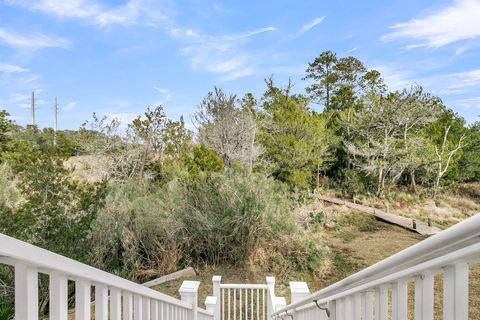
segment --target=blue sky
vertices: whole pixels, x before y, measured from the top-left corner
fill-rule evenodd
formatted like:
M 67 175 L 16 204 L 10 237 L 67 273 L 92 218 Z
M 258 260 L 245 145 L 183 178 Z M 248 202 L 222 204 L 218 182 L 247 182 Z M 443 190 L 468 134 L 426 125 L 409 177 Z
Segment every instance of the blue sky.
M 60 109 L 60 129 L 77 128 L 94 112 L 128 121 L 145 110 L 148 105 L 163 104 L 169 117 L 176 118 L 183 114 L 188 119 L 204 95 L 216 85 L 240 96 L 248 91 L 259 97 L 265 88 L 263 79 L 273 74 L 278 84 L 285 84 L 291 76 L 297 92 L 302 92 L 306 84 L 301 78 L 308 63 L 324 50 L 332 50 L 343 56 L 351 54 L 361 59 L 368 67 L 380 70 L 391 89 L 398 89 L 416 83 L 423 85 L 471 123 L 480 119 L 480 0 L 419 1 L 407 0 L 272 1 L 148 0 L 0 0 L 0 109 L 6 109 L 19 124 L 29 123 L 29 94 L 34 89 L 37 96 L 37 123 L 42 127 L 53 125 L 52 104 L 54 95 L 58 97 Z

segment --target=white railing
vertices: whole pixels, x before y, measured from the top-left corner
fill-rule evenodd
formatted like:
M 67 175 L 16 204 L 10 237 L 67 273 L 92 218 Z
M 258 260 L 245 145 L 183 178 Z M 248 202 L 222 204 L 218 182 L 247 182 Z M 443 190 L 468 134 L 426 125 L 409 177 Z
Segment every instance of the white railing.
M 75 281 L 75 301 L 74 305 L 75 319 L 80 320 L 90 320 L 93 307 L 95 320 L 133 320 L 198 320 L 213 320 L 213 312 L 197 308 L 198 287 L 199 283 L 194 281 L 185 281 L 179 290 L 183 300 L 177 299 L 146 287 L 73 260 L 4 235 L 0 233 L 0 263 L 13 266 L 15 274 L 15 320 L 37 320 L 39 316 L 38 301 L 39 273 L 49 275 L 49 320 L 66 320 L 69 312 L 68 298 L 68 281 Z M 94 300 L 90 295 L 94 286 Z
M 90 320 L 93 305 L 95 319 L 100 320 L 268 320 L 279 318 L 287 320 L 320 320 L 324 319 L 347 320 L 407 320 L 409 295 L 408 284 L 414 283 L 414 314 L 416 320 L 434 320 L 434 282 L 436 275 L 442 278 L 443 288 L 443 320 L 468 320 L 469 265 L 480 262 L 480 214 L 467 220 L 315 293 L 310 294 L 306 282 L 290 282 L 292 301 L 287 307 L 284 298 L 275 296 L 275 277 L 266 277 L 266 284 L 222 284 L 220 276 L 213 276 L 213 295 L 206 298 L 206 310 L 197 307 L 199 281 L 184 281 L 180 289 L 181 301 L 175 298 L 73 260 L 4 235 L 0 234 L 0 263 L 13 266 L 15 273 L 15 320 L 38 320 L 38 273 L 49 275 L 49 319 L 54 320 L 66 320 L 69 312 L 68 281 L 75 281 L 75 319 L 80 320 Z M 94 286 L 94 299 L 90 296 Z
M 352 320 L 406 320 L 408 312 L 409 283 L 414 283 L 414 315 L 416 320 L 432 320 L 434 316 L 434 283 L 435 276 L 442 278 L 443 288 L 443 320 L 467 320 L 469 311 L 468 301 L 469 285 L 469 265 L 480 262 L 480 214 L 477 215 L 361 271 L 315 293 L 309 294 L 285 307 L 278 309 L 272 314 L 272 318 L 278 318 L 300 320 L 321 319 Z
M 273 312 L 276 305 L 285 299 L 275 297 L 274 289 L 275 283 L 275 278 L 267 276 L 265 284 L 229 284 L 221 283 L 221 276 L 214 276 L 212 280 L 213 282 L 213 296 L 217 298 L 219 302 L 216 306 L 215 315 L 215 320 L 268 320 Z M 286 305 L 283 302 L 282 306 Z

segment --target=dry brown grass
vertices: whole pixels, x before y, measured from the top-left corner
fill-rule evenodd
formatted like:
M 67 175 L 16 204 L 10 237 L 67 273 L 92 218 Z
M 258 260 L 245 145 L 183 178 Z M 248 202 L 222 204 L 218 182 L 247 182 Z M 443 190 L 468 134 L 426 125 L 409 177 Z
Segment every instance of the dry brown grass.
M 414 195 L 410 193 L 399 191 L 388 193 L 385 199 L 363 196 L 356 196 L 357 203 L 385 210 L 388 205 L 389 212 L 410 218 L 420 221 L 427 222 L 428 218 L 432 218 L 433 224 L 442 228 L 446 228 L 466 219 L 480 212 L 480 183 L 474 183 L 470 184 L 463 184 L 453 191 L 439 195 L 436 200 L 427 197 Z M 339 194 L 331 193 L 337 196 Z
M 297 222 L 303 226 L 308 226 L 311 213 L 324 212 L 325 220 L 323 227 L 319 232 L 322 242 L 330 248 L 331 254 L 329 258 L 323 265 L 323 269 L 317 276 L 307 277 L 301 276 L 297 278 L 293 277 L 289 280 L 306 281 L 312 293 L 390 256 L 424 239 L 419 235 L 395 226 L 378 221 L 367 215 L 346 207 L 315 201 L 293 211 Z M 437 217 L 444 216 L 444 224 L 448 225 L 469 216 L 472 211 L 480 209 L 479 204 L 473 199 L 452 194 L 447 196 L 442 196 L 437 203 L 433 203 L 429 200 L 409 205 L 411 217 L 424 217 L 427 212 L 434 212 Z M 206 295 L 211 294 L 212 290 L 211 277 L 216 274 L 222 275 L 224 283 L 264 283 L 269 273 L 264 271 L 257 267 L 241 266 L 217 266 L 215 267 L 206 267 L 198 269 L 198 275 L 191 280 L 201 281 L 200 294 L 200 302 L 202 306 Z M 480 319 L 480 265 L 475 265 L 471 267 L 470 280 L 470 319 Z M 435 282 L 435 319 L 442 319 L 442 284 L 441 277 L 437 276 Z M 155 287 L 160 291 L 177 296 L 182 280 L 178 280 Z M 282 279 L 281 275 L 272 274 L 277 277 L 276 295 L 289 297 L 288 279 Z M 409 287 L 409 319 L 413 319 L 414 305 L 414 296 L 413 283 Z M 403 210 L 407 210 L 407 205 L 397 206 Z

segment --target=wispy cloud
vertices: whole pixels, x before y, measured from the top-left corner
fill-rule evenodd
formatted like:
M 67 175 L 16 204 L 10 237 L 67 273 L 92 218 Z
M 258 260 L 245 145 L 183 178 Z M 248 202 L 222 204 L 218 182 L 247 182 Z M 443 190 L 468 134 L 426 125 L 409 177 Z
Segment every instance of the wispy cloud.
M 221 75 L 220 81 L 228 81 L 254 74 L 260 56 L 246 50 L 242 47 L 244 43 L 248 42 L 250 38 L 261 34 L 276 31 L 275 27 L 270 26 L 245 32 L 216 36 L 205 35 L 199 32 L 188 29 L 175 28 L 170 30 L 170 34 L 183 42 L 188 44 L 180 50 L 181 54 L 189 58 L 192 66 L 195 70 L 205 71 Z
M 269 26 L 271 27 L 266 27 L 255 30 L 242 33 L 234 34 L 229 35 L 225 36 L 225 39 L 230 40 L 239 40 L 244 39 L 260 34 L 268 32 L 271 32 L 277 30 L 275 29 L 277 28 Z
M 29 72 L 30 70 L 26 68 L 21 67 L 16 65 L 8 64 L 0 64 L 0 73 L 5 73 L 9 74 L 12 73 L 20 73 Z
M 103 26 L 115 24 L 127 25 L 132 24 L 138 24 L 155 26 L 159 21 L 165 20 L 167 16 L 156 9 L 159 4 L 146 0 L 129 0 L 125 4 L 114 7 L 107 7 L 94 0 L 27 0 L 10 0 L 6 2 L 12 5 L 19 5 L 34 11 L 41 12 L 55 16 L 65 18 L 73 18 L 82 19 L 89 23 Z M 161 6 L 166 10 L 165 6 Z
M 326 15 L 322 15 L 324 16 L 317 17 L 307 23 L 301 27 L 297 34 L 297 36 L 299 36 L 310 30 L 323 22 L 326 17 Z
M 154 105 L 162 105 L 172 98 L 172 95 L 168 89 L 157 87 L 159 86 L 153 86 L 153 89 L 157 91 L 161 94 L 161 98 L 154 103 Z
M 480 108 L 480 97 L 475 97 L 473 98 L 460 99 L 455 101 L 454 100 L 455 105 L 463 107 L 467 109 L 474 107 L 476 108 Z
M 354 52 L 358 50 L 360 47 L 361 46 L 357 46 L 353 47 L 354 48 L 348 50 L 344 52 L 343 51 L 343 55 L 349 54 Z
M 462 40 L 475 38 L 480 36 L 480 1 L 476 0 L 456 0 L 453 4 L 439 10 L 423 17 L 410 20 L 406 22 L 398 23 L 389 28 L 393 30 L 382 37 L 383 40 L 408 39 L 414 40 L 414 43 L 407 45 L 406 48 L 411 49 L 421 47 L 437 48 Z
M 415 83 L 414 77 L 410 71 L 404 70 L 385 65 L 378 65 L 371 68 L 380 72 L 384 80 L 388 87 L 392 90 L 400 90 L 404 88 L 408 87 Z
M 15 47 L 19 47 L 35 49 L 39 49 L 53 47 L 68 47 L 69 43 L 68 41 L 62 38 L 54 36 L 49 36 L 44 34 L 36 33 L 28 36 L 9 31 L 0 27 L 0 41 L 10 46 Z

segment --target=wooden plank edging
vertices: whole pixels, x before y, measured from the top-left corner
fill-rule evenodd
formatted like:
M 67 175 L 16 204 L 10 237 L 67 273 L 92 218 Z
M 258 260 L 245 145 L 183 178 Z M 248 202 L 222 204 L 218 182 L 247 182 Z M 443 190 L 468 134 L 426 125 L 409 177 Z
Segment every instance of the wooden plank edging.
M 402 227 L 425 236 L 430 236 L 438 233 L 443 230 L 439 228 L 434 226 L 430 227 L 424 223 L 420 221 L 416 221 L 416 228 L 413 227 L 413 220 L 405 217 L 394 214 L 388 213 L 379 209 L 358 204 L 341 199 L 323 195 L 318 195 L 318 198 L 324 201 L 340 205 L 344 205 L 350 208 L 354 209 L 373 215 L 378 218 L 385 221 Z
M 170 281 L 180 278 L 184 276 L 196 275 L 195 271 L 192 267 L 188 267 L 188 268 L 177 271 L 170 274 L 165 275 L 156 279 L 155 279 L 142 284 L 147 287 L 151 287 Z

